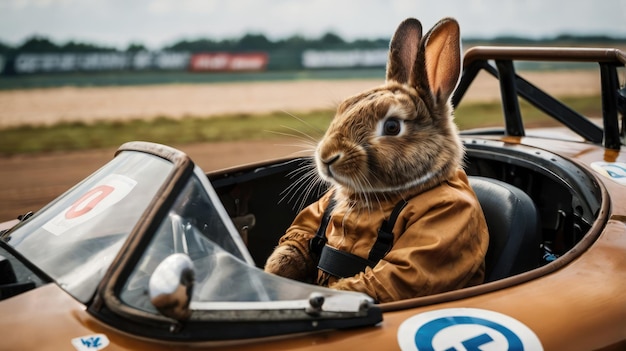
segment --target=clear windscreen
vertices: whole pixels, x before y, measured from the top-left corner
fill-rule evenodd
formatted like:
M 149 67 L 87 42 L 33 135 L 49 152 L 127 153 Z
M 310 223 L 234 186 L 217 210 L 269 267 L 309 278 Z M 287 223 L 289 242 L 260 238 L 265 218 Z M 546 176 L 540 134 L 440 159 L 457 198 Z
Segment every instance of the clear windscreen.
M 7 243 L 38 267 L 72 295 L 81 301 L 86 302 L 92 297 L 98 284 L 125 241 L 173 169 L 173 164 L 159 157 L 137 152 L 123 152 L 106 165 L 72 189 L 62 195 L 10 234 Z
M 175 253 L 182 253 L 190 257 L 195 269 L 195 281 L 191 304 L 192 309 L 200 310 L 305 308 L 312 293 L 322 294 L 327 301 L 326 306 L 339 310 L 358 310 L 360 303 L 370 298 L 362 294 L 336 291 L 287 279 L 266 273 L 255 266 L 238 234 L 221 206 L 218 198 L 204 177 L 196 174 L 184 188 L 168 214 L 164 219 L 155 235 L 122 289 L 121 298 L 124 303 L 147 312 L 157 313 L 148 296 L 148 286 L 150 278 L 159 264 L 169 256 Z

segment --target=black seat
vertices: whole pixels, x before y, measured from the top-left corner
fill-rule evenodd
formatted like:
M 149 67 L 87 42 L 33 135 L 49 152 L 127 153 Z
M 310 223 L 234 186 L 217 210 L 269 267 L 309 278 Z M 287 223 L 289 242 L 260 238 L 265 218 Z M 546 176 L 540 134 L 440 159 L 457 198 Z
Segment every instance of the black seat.
M 519 188 L 504 182 L 490 178 L 469 176 L 470 184 L 475 192 L 483 210 L 488 228 L 490 240 L 488 250 L 485 258 L 486 262 L 485 282 L 502 279 L 538 267 L 540 263 L 540 251 L 541 235 L 539 214 L 535 205 L 531 198 Z

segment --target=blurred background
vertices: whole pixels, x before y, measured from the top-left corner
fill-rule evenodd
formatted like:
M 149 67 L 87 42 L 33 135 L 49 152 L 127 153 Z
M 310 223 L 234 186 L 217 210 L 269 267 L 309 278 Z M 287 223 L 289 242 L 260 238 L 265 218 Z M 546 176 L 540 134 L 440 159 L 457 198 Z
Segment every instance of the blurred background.
M 188 153 L 206 171 L 252 161 L 295 153 L 302 148 L 286 146 L 285 135 L 305 134 L 317 138 L 332 118 L 334 106 L 347 96 L 382 83 L 389 39 L 400 22 L 409 16 L 420 19 L 426 31 L 443 17 L 455 17 L 460 23 L 464 50 L 476 45 L 499 45 L 613 47 L 626 50 L 626 1 L 548 0 L 447 0 L 438 1 L 402 0 L 346 0 L 342 1 L 244 0 L 233 1 L 195 0 L 1 0 L 0 5 L 0 221 L 10 219 L 27 210 L 35 210 L 108 161 L 118 145 L 130 140 L 144 140 L 173 145 Z M 600 109 L 598 66 L 581 64 L 560 66 L 545 62 L 522 65 L 518 69 L 528 71 L 531 79 L 550 92 L 579 105 L 590 116 Z M 497 83 L 479 79 L 477 95 L 469 95 L 469 103 L 481 104 L 476 116 L 457 110 L 457 121 L 463 129 L 494 124 L 500 118 Z M 496 119 L 483 118 L 491 110 Z
M 149 84 L 176 81 L 205 82 L 258 79 L 294 79 L 292 75 L 278 73 L 288 71 L 314 70 L 313 77 L 327 77 L 328 72 L 318 72 L 324 69 L 377 68 L 373 71 L 346 72 L 334 71 L 330 76 L 334 78 L 379 76 L 386 59 L 386 48 L 390 37 L 399 22 L 410 16 L 421 20 L 426 30 L 443 17 L 455 17 L 460 23 L 465 48 L 484 43 L 503 45 L 620 45 L 626 41 L 626 3 L 622 0 L 605 0 L 601 2 L 547 0 L 451 0 L 443 1 L 397 0 L 335 1 L 241 0 L 237 1 L 167 0 L 140 0 L 131 2 L 120 0 L 5 0 L 0 3 L 0 71 L 4 77 L 51 73 L 101 72 L 153 72 L 158 74 L 136 76 L 62 77 L 70 85 Z M 5 89 L 61 84 L 57 81 L 3 79 L 0 86 Z M 235 71 L 261 71 L 274 74 L 235 76 L 227 75 L 161 74 L 175 72 L 231 72 Z

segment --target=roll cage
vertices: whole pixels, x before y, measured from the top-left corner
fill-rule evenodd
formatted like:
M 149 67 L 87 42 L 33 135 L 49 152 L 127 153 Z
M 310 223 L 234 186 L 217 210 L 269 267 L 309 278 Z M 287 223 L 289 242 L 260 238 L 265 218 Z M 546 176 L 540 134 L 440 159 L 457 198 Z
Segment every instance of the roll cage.
M 524 126 L 518 101 L 518 96 L 524 99 L 537 108 L 563 124 L 586 140 L 596 144 L 601 144 L 608 149 L 617 150 L 626 143 L 626 86 L 619 87 L 617 68 L 626 66 L 626 53 L 616 49 L 585 48 L 533 47 L 490 47 L 478 46 L 470 49 L 465 53 L 462 77 L 452 99 L 453 106 L 458 106 L 469 87 L 480 71 L 484 70 L 499 81 L 505 127 L 504 134 L 508 136 L 525 136 Z M 584 62 L 598 63 L 600 69 L 603 129 L 599 127 L 580 114 L 518 75 L 514 66 L 514 61 L 539 61 Z M 621 125 L 618 117 L 618 113 L 622 114 Z

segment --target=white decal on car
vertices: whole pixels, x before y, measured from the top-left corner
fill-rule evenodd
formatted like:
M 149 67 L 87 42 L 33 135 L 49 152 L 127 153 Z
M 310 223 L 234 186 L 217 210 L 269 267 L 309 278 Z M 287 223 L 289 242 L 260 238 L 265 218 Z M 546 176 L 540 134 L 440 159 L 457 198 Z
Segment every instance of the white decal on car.
M 519 321 L 509 316 L 488 310 L 469 308 L 452 308 L 426 312 L 414 316 L 404 321 L 399 327 L 397 336 L 399 345 L 403 351 L 410 350 L 424 351 L 429 350 L 467 351 L 510 350 L 522 351 L 526 350 L 539 351 L 543 350 L 541 343 L 532 330 Z
M 111 174 L 100 181 L 78 199 L 70 206 L 43 225 L 44 229 L 55 235 L 60 235 L 70 229 L 91 219 L 100 214 L 117 203 L 129 194 L 135 186 L 137 182 L 129 177 L 117 174 Z
M 72 339 L 71 342 L 77 351 L 86 351 L 101 350 L 108 346 L 110 342 L 106 335 L 102 334 L 93 334 Z
M 626 185 L 626 163 L 620 162 L 594 162 L 590 165 L 595 171 L 608 178 L 613 180 L 622 185 Z

